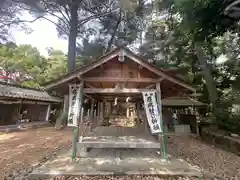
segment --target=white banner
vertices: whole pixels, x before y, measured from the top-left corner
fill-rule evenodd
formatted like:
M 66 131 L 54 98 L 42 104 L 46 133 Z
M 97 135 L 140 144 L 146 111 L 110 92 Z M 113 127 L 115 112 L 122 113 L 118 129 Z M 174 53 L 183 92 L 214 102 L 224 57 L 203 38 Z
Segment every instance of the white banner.
M 73 84 L 69 85 L 69 105 L 68 122 L 68 126 L 75 127 L 77 126 L 77 121 L 79 116 L 80 108 L 80 102 L 79 97 L 80 99 L 80 94 L 81 88 L 79 84 Z
M 144 106 L 146 113 L 147 118 L 150 129 L 153 134 L 162 132 L 161 125 L 161 118 L 160 113 L 158 109 L 158 106 L 156 96 L 156 91 L 150 91 L 148 92 L 143 92 L 142 95 L 143 93 Z M 161 108 L 160 106 L 159 108 Z

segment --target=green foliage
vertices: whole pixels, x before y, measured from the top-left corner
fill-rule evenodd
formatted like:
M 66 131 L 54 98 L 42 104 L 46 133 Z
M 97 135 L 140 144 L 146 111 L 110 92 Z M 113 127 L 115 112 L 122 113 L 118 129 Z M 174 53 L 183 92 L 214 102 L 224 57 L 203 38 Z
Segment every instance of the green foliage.
M 18 84 L 25 86 L 30 87 L 40 88 L 42 83 L 43 84 L 49 81 L 57 78 L 67 72 L 66 63 L 67 65 L 67 58 L 65 54 L 60 51 L 53 50 L 49 53 L 49 57 L 47 58 L 41 56 L 38 50 L 30 45 L 23 45 L 17 46 L 13 43 L 8 43 L 0 46 L 0 67 L 6 70 L 8 74 L 12 74 L 17 72 L 21 75 L 16 79 Z
M 39 51 L 35 48 L 30 45 L 20 45 L 18 46 L 10 41 L 9 43 L 0 45 L 0 67 L 6 70 L 8 74 L 14 73 L 18 72 L 21 76 L 16 79 L 17 83 L 27 87 L 41 88 L 41 85 L 45 83 L 58 78 L 63 75 L 67 73 L 67 56 L 61 51 L 50 48 L 48 49 L 49 55 L 47 58 L 40 55 Z M 81 57 L 77 56 L 76 61 L 78 67 L 83 65 L 89 62 L 89 59 L 85 59 Z
M 49 53 L 49 56 L 46 62 L 46 67 L 43 72 L 45 81 L 46 82 L 53 80 L 58 78 L 57 77 L 61 76 L 67 73 L 67 56 L 62 52 L 61 51 L 52 49 Z
M 225 9 L 232 1 L 218 0 L 175 0 L 174 3 L 175 6 L 182 18 L 182 22 L 181 24 L 183 29 L 185 33 L 190 34 L 195 41 L 211 40 L 212 38 L 223 35 L 226 31 L 232 28 L 234 29 L 237 22 L 236 20 L 232 19 L 224 14 Z
M 234 104 L 240 103 L 240 96 L 239 57 L 240 52 L 239 49 L 239 34 L 232 31 L 236 28 L 236 21 L 224 15 L 224 10 L 230 2 L 221 0 L 167 0 L 159 2 L 159 12 L 162 16 L 161 20 L 153 21 L 147 32 L 145 38 L 145 42 L 140 48 L 140 54 L 158 66 L 181 74 L 183 79 L 196 87 L 197 91 L 204 95 L 198 99 L 206 103 L 212 103 L 216 100 L 218 114 L 216 114 L 219 125 L 224 128 L 235 132 L 240 126 L 236 120 L 240 115 L 234 114 L 231 110 Z M 197 55 L 195 47 L 199 43 L 202 51 L 201 57 Z M 223 63 L 219 64 L 217 62 L 220 56 L 226 57 L 227 61 Z M 214 93 L 217 99 L 211 99 Z M 205 75 L 207 71 L 208 76 Z M 227 102 L 228 106 L 225 105 Z
M 105 47 L 104 42 L 100 39 L 96 39 L 93 41 L 89 41 L 88 39 L 84 39 L 82 45 L 79 45 L 77 49 L 77 54 L 81 55 L 78 58 L 82 57 L 80 58 L 82 59 L 77 60 L 77 65 L 78 67 L 91 62 L 92 61 L 97 59 L 97 57 L 101 57 L 104 53 L 105 51 Z
M 231 111 L 233 104 L 240 104 L 240 62 L 240 40 L 238 31 L 234 32 L 237 28 L 238 22 L 224 15 L 224 9 L 233 1 L 219 0 L 166 0 L 160 1 L 156 0 L 153 7 L 144 0 L 133 0 L 129 1 L 125 0 L 111 2 L 106 0 L 91 0 L 87 2 L 77 3 L 79 1 L 55 0 L 47 1 L 39 0 L 33 1 L 27 0 L 13 1 L 5 6 L 1 6 L 0 11 L 0 36 L 5 38 L 11 23 L 19 24 L 20 20 L 14 15 L 22 8 L 33 14 L 38 18 L 44 17 L 48 21 L 46 15 L 52 15 L 56 17 L 58 21 L 54 23 L 61 37 L 69 36 L 71 46 L 71 58 L 68 59 L 64 53 L 51 49 L 48 58 L 42 57 L 36 48 L 26 45 L 17 46 L 13 43 L 8 43 L 4 45 L 0 45 L 0 65 L 10 73 L 19 72 L 22 76 L 17 80 L 19 84 L 30 87 L 39 87 L 46 82 L 55 79 L 67 72 L 67 61 L 75 64 L 75 43 L 74 39 L 78 38 L 82 40 L 82 44 L 78 47 L 76 61 L 77 66 L 81 66 L 102 55 L 111 49 L 112 45 L 124 46 L 134 44 L 138 38 L 142 40 L 140 35 L 142 31 L 146 31 L 145 40 L 139 50 L 141 55 L 148 60 L 151 60 L 155 65 L 182 75 L 181 76 L 184 80 L 196 87 L 197 91 L 203 94 L 200 100 L 207 103 L 211 103 L 213 107 L 218 103 L 218 121 L 220 126 L 226 129 L 234 131 L 238 130 L 239 124 L 236 119 L 240 115 Z M 153 22 L 142 23 L 157 4 L 159 6 L 159 10 L 158 14 L 161 19 L 155 20 Z M 216 64 L 220 56 L 224 56 L 227 60 L 224 64 Z M 86 23 L 91 24 L 97 24 L 101 27 L 95 28 L 91 26 L 86 26 Z M 77 5 L 77 11 L 73 17 L 73 5 L 71 2 L 74 2 L 75 10 Z M 94 34 L 95 39 L 90 41 L 91 38 Z M 26 6 L 16 6 L 23 3 Z M 27 75 L 30 77 L 23 77 Z

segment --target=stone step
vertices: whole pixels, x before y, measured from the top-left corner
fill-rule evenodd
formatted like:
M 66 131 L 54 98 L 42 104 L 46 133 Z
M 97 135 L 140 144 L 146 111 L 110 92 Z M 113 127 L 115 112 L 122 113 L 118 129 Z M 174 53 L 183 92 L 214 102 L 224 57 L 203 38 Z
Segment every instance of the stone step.
M 87 156 L 83 157 L 78 157 L 74 163 L 71 160 L 71 156 L 68 154 L 64 154 L 46 163 L 42 166 L 36 169 L 31 175 L 36 178 L 36 176 L 52 176 L 56 175 L 63 176 L 88 176 L 129 175 L 129 176 L 134 175 L 148 175 L 162 177 L 200 177 L 201 173 L 199 169 L 190 165 L 185 161 L 181 159 L 176 159 L 169 156 L 167 160 L 161 159 L 159 155 L 153 150 L 139 149 L 135 150 L 117 149 L 94 149 L 89 152 Z
M 146 139 L 142 137 L 130 136 L 89 136 L 87 137 L 83 137 L 82 142 L 78 142 L 77 145 L 78 148 L 133 148 L 152 149 L 159 149 L 160 147 L 160 143 L 151 139 Z

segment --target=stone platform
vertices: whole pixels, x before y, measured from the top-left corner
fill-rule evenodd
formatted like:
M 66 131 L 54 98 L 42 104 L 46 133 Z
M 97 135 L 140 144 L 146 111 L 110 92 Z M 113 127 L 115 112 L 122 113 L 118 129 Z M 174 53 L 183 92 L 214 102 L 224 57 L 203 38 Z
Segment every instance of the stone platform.
M 153 175 L 165 177 L 173 176 L 174 177 L 200 177 L 201 173 L 198 168 L 192 166 L 182 159 L 172 158 L 169 154 L 167 160 L 161 159 L 157 149 L 155 149 L 160 147 L 160 143 L 152 136 L 150 134 L 144 133 L 141 128 L 131 128 L 109 127 L 99 127 L 86 134 L 82 140 L 83 141 L 78 143 L 76 162 L 72 162 L 71 157 L 72 150 L 61 154 L 53 160 L 50 160 L 41 166 L 34 170 L 28 179 L 32 179 L 45 178 L 57 176 L 63 176 L 67 177 L 72 176 L 78 177 L 79 176 L 94 176 L 135 175 Z M 92 147 L 90 151 L 85 151 L 86 147 Z
M 97 137 L 85 137 L 81 143 L 79 142 L 77 145 L 78 148 L 154 148 L 158 149 L 160 148 L 160 144 L 161 143 L 150 140 L 134 136 L 121 136 L 117 137 L 111 136 L 99 136 Z
M 98 127 L 93 130 L 93 132 L 90 132 L 82 138 L 82 142 L 79 142 L 77 146 L 79 148 L 77 149 L 86 148 L 152 148 L 159 149 L 160 147 L 160 142 L 158 141 L 152 136 L 150 134 L 144 133 L 141 128 L 111 127 Z
M 45 164 L 33 171 L 29 178 L 30 179 L 35 179 L 39 178 L 52 177 L 57 175 L 62 176 L 90 176 L 113 175 L 156 175 L 162 177 L 167 177 L 171 176 L 176 177 L 200 177 L 201 173 L 199 169 L 190 165 L 185 161 L 181 159 L 176 159 L 169 156 L 167 161 L 163 161 L 160 157 L 156 150 L 150 149 L 94 149 L 88 153 L 86 157 L 77 158 L 75 162 L 71 162 L 71 152 L 61 154 L 56 158 L 45 163 Z

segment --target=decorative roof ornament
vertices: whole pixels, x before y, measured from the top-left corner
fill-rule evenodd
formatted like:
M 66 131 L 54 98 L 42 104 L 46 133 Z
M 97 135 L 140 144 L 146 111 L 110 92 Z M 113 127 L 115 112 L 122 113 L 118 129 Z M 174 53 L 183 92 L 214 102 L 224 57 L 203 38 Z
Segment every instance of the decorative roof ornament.
M 118 61 L 120 62 L 124 62 L 125 60 L 125 54 L 123 50 L 121 50 L 119 56 Z

